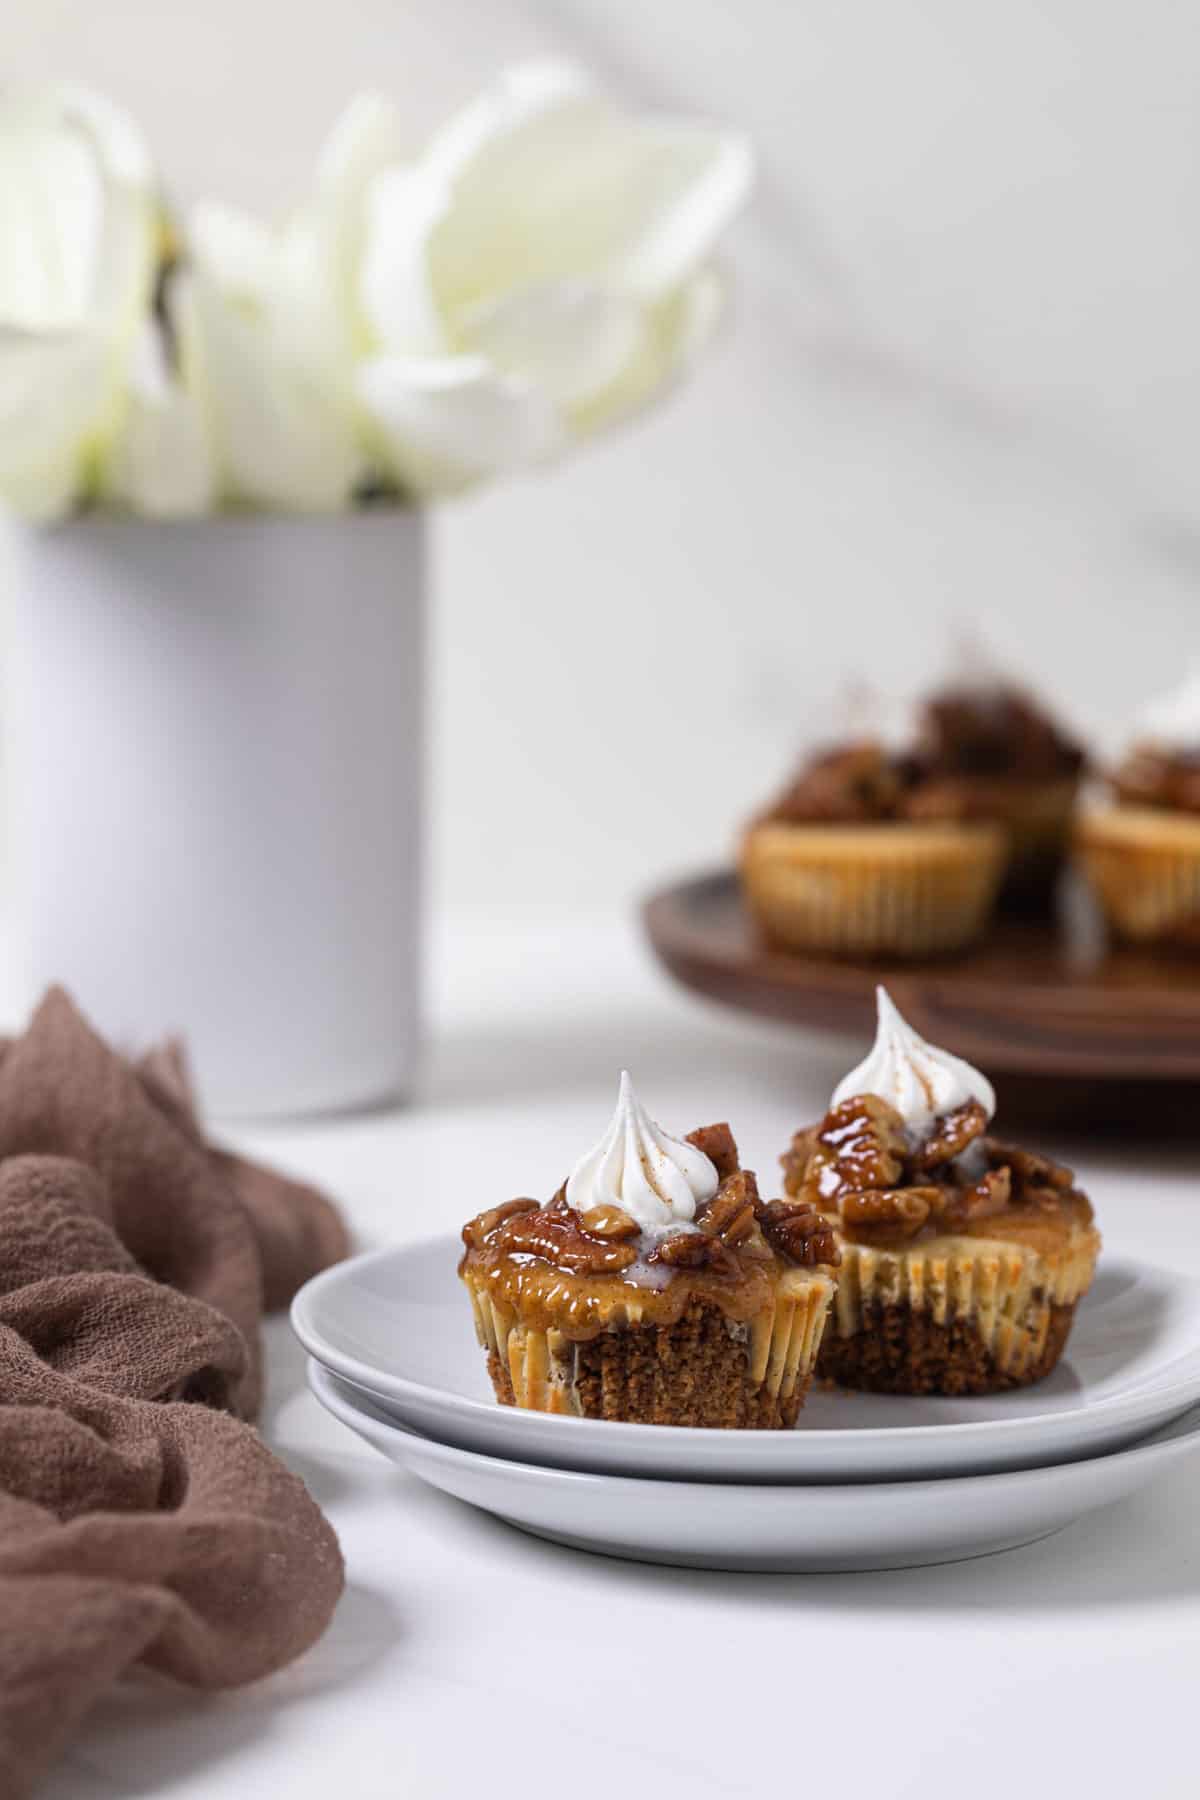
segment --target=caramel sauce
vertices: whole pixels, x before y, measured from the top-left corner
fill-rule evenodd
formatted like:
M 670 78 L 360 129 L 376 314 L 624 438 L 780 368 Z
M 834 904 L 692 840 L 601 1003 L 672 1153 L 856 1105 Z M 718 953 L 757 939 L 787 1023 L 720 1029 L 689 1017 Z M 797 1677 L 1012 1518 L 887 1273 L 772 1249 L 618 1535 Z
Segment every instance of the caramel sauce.
M 716 1306 L 731 1324 L 741 1325 L 772 1312 L 783 1272 L 837 1263 L 836 1239 L 812 1204 L 780 1201 L 762 1204 L 753 1172 L 741 1169 L 729 1125 L 719 1124 L 696 1131 L 689 1139 L 715 1162 L 720 1184 L 715 1194 L 697 1210 L 694 1227 L 669 1234 L 645 1231 L 617 1204 L 599 1204 L 581 1213 L 567 1205 L 565 1186 L 546 1204 L 520 1199 L 485 1211 L 462 1228 L 465 1251 L 458 1272 L 474 1291 L 486 1291 L 495 1306 L 528 1326 L 582 1340 L 629 1322 L 674 1325 L 694 1302 Z
M 875 1095 L 851 1096 L 830 1111 L 819 1125 L 796 1134 L 783 1160 L 786 1191 L 812 1200 L 835 1224 L 844 1242 L 899 1253 L 937 1237 L 958 1236 L 1019 1244 L 1051 1257 L 1062 1252 L 1074 1235 L 1091 1227 L 1093 1214 L 1087 1198 L 1074 1187 L 1071 1172 L 1044 1157 L 982 1136 L 986 1120 L 982 1107 L 969 1106 L 938 1119 L 926 1139 L 912 1143 L 896 1110 Z
M 484 1287 L 495 1303 L 533 1329 L 560 1331 L 572 1340 L 583 1341 L 632 1316 L 649 1325 L 675 1325 L 693 1300 L 718 1306 L 732 1323 L 746 1323 L 772 1309 L 780 1271 L 779 1262 L 730 1255 L 731 1268 L 674 1269 L 662 1287 L 645 1286 L 616 1274 L 576 1274 L 537 1257 L 515 1254 L 502 1243 L 468 1244 L 458 1273 L 471 1284 Z
M 956 1236 L 1020 1244 L 1048 1257 L 1062 1251 L 1076 1231 L 1090 1227 L 1094 1213 L 1086 1197 L 1076 1191 L 1062 1195 L 1054 1211 L 1048 1211 L 1038 1204 L 1011 1203 L 998 1212 L 959 1222 L 930 1217 L 915 1233 L 878 1227 L 860 1228 L 847 1224 L 836 1214 L 832 1214 L 843 1241 L 885 1251 L 904 1252 L 938 1237 Z

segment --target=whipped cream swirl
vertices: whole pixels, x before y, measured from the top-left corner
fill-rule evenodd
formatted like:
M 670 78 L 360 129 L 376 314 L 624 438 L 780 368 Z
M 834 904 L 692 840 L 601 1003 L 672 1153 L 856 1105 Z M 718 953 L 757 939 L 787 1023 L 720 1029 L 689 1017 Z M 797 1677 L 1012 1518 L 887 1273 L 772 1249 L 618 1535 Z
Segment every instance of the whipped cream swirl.
M 995 1093 L 988 1080 L 965 1061 L 924 1041 L 903 1018 L 883 985 L 876 987 L 878 1021 L 876 1039 L 868 1056 L 842 1080 L 832 1095 L 831 1106 L 863 1093 L 877 1095 L 895 1108 L 914 1137 L 930 1132 L 936 1118 L 976 1100 L 990 1119 L 995 1110 Z
M 697 1206 L 715 1195 L 719 1184 L 716 1167 L 708 1157 L 692 1145 L 672 1137 L 651 1119 L 635 1095 L 628 1072 L 622 1072 L 617 1107 L 608 1129 L 601 1141 L 580 1159 L 566 1185 L 567 1204 L 580 1213 L 601 1205 L 618 1205 L 645 1230 L 692 1222 Z
M 1200 749 L 1200 663 L 1196 663 L 1180 686 L 1145 708 L 1135 720 L 1134 740 L 1167 751 L 1192 751 Z

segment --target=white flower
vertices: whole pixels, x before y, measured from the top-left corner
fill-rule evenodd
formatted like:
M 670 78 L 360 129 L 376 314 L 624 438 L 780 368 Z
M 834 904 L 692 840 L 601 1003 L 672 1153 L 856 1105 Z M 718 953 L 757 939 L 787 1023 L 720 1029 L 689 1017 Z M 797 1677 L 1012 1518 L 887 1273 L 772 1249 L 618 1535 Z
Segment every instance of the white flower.
M 357 100 L 329 141 L 319 167 L 316 202 L 308 229 L 345 354 L 355 359 L 354 388 L 369 420 L 372 448 L 401 483 L 418 492 L 448 491 L 495 473 L 544 460 L 579 434 L 623 415 L 650 398 L 693 354 L 719 313 L 720 290 L 710 266 L 715 244 L 749 192 L 753 160 L 744 139 L 690 124 L 633 117 L 614 106 L 579 70 L 537 63 L 513 70 L 438 133 L 422 155 L 408 156 L 399 114 L 382 99 Z
M 126 369 L 152 288 L 159 230 L 154 174 L 144 143 L 132 123 L 107 102 L 81 88 L 59 84 L 0 96 L 0 499 L 33 518 L 53 518 L 96 490 L 109 446 L 121 423 Z
M 129 367 L 127 401 L 119 430 L 109 452 L 103 474 L 104 496 L 119 506 L 145 516 L 166 518 L 203 515 L 212 509 L 217 498 L 217 470 L 203 412 L 196 395 L 184 385 L 170 363 L 165 335 L 157 320 L 149 318 L 143 322 Z M 178 317 L 178 299 L 172 309 Z
M 175 305 L 183 378 L 203 408 L 216 462 L 218 486 L 223 498 L 240 504 L 302 512 L 335 510 L 347 506 L 366 464 L 350 388 L 350 372 L 325 303 L 322 284 L 313 267 L 314 244 L 310 232 L 299 226 L 274 234 L 248 216 L 213 204 L 196 209 L 188 223 L 188 268 Z
M 321 154 L 312 204 L 278 232 L 223 205 L 197 207 L 170 256 L 154 171 L 137 130 L 114 108 L 86 91 L 61 85 L 0 97 L 0 500 L 35 518 L 52 518 L 93 499 L 156 518 L 201 513 L 222 505 L 303 512 L 344 509 L 367 478 L 393 482 L 415 495 L 442 493 L 549 459 L 578 436 L 631 412 L 665 386 L 709 335 L 721 307 L 713 250 L 750 188 L 753 161 L 743 139 L 699 126 L 624 113 L 570 66 L 537 64 L 512 70 L 416 152 L 392 103 L 369 95 L 352 104 Z

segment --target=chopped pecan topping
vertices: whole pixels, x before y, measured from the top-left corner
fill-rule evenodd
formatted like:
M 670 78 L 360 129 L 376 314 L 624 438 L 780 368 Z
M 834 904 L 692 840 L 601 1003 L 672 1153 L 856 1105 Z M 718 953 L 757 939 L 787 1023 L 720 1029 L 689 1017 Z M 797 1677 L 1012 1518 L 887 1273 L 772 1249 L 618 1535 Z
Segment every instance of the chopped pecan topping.
M 907 1151 L 907 1136 L 899 1113 L 881 1098 L 870 1094 L 850 1097 L 831 1109 L 820 1126 L 800 1192 L 802 1197 L 820 1206 L 828 1206 L 847 1192 L 888 1189 L 901 1183 Z
M 917 757 L 931 775 L 951 775 L 984 780 L 998 778 L 1050 779 L 1077 774 L 1084 765 L 1084 754 L 1028 693 L 997 681 L 947 688 L 930 696 L 923 709 Z
M 840 1217 L 843 1227 L 870 1242 L 891 1238 L 903 1241 L 926 1228 L 953 1231 L 1017 1205 L 1059 1211 L 1067 1194 L 1078 1197 L 1072 1172 L 1044 1155 L 985 1137 L 986 1113 L 974 1100 L 939 1118 L 925 1140 L 911 1145 L 898 1112 L 876 1096 L 854 1096 L 833 1108 L 818 1125 L 796 1133 L 783 1159 L 786 1191 Z
M 719 1180 L 723 1182 L 738 1170 L 738 1150 L 728 1124 L 722 1122 L 699 1128 L 688 1135 L 686 1141 L 698 1149 L 712 1161 L 716 1169 Z
M 538 1210 L 538 1201 L 528 1198 L 518 1198 L 481 1213 L 463 1227 L 462 1236 L 465 1245 L 478 1248 L 488 1236 L 508 1219 L 521 1213 Z
M 639 1236 L 641 1227 L 623 1208 L 610 1204 L 602 1204 L 591 1208 L 579 1215 L 581 1225 L 586 1232 L 601 1239 L 621 1241 Z
M 757 1207 L 757 1220 L 768 1243 L 781 1257 L 799 1266 L 836 1265 L 841 1261 L 832 1222 L 809 1203 L 775 1200 Z
M 1006 1168 L 991 1169 L 972 1187 L 943 1188 L 938 1190 L 941 1197 L 941 1219 L 946 1228 L 952 1230 L 974 1219 L 983 1218 L 1001 1212 L 1008 1206 L 1011 1195 L 1011 1172 Z
M 1114 773 L 1111 781 L 1119 799 L 1130 804 L 1200 814 L 1200 745 L 1191 751 L 1167 750 L 1144 744 L 1134 749 Z
M 803 1189 L 809 1165 L 817 1148 L 819 1125 L 814 1125 L 798 1131 L 794 1134 L 789 1148 L 780 1159 L 783 1170 L 783 1184 L 786 1193 L 794 1196 L 799 1194 Z
M 909 1236 L 919 1231 L 939 1204 L 941 1190 L 935 1187 L 905 1187 L 888 1190 L 858 1191 L 843 1194 L 840 1204 L 844 1224 L 857 1229 L 885 1226 L 889 1232 Z
M 494 1240 L 499 1248 L 510 1254 L 526 1254 L 541 1257 L 572 1274 L 606 1274 L 619 1272 L 636 1262 L 637 1252 L 632 1243 L 609 1241 L 584 1230 L 580 1216 L 558 1198 L 546 1206 L 510 1211 L 484 1236 Z
M 649 1256 L 649 1262 L 675 1268 L 695 1269 L 708 1266 L 725 1273 L 736 1271 L 737 1263 L 731 1251 L 720 1238 L 703 1231 L 691 1232 L 677 1232 L 663 1238 Z
M 822 750 L 809 758 L 764 816 L 769 820 L 795 824 L 891 820 L 899 818 L 965 819 L 995 816 L 995 785 L 1013 780 L 1056 780 L 1077 776 L 1085 762 L 1082 751 L 1027 694 L 998 682 L 986 686 L 945 690 L 928 698 L 910 746 L 900 754 L 884 747 L 877 739 L 860 739 Z M 1200 808 L 1200 780 L 1193 779 L 1190 790 Z
M 931 1170 L 951 1161 L 962 1153 L 986 1129 L 987 1113 L 979 1101 L 969 1101 L 964 1105 L 937 1118 L 931 1135 L 911 1154 L 911 1166 L 916 1171 L 923 1172 Z
M 758 1199 L 757 1183 L 753 1172 L 738 1169 L 724 1181 L 716 1194 L 697 1211 L 696 1222 L 702 1232 L 719 1238 L 732 1248 L 744 1241 L 755 1228 Z
M 903 791 L 903 771 L 897 760 L 872 741 L 836 747 L 815 755 L 801 770 L 768 812 L 769 819 L 793 823 L 866 821 L 894 817 Z
M 1044 1154 L 1005 1144 L 987 1137 L 984 1141 L 985 1155 L 989 1166 L 995 1168 L 1007 1168 L 1011 1173 L 1014 1188 L 1021 1191 L 1038 1188 L 1066 1191 L 1074 1187 L 1074 1173 L 1066 1167 L 1055 1162 Z

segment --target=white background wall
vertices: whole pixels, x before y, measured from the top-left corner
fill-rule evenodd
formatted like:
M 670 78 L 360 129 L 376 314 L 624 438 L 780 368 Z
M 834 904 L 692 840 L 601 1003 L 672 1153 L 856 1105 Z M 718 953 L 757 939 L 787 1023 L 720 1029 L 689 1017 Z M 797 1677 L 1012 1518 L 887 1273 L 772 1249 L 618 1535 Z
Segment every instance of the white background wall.
M 649 419 L 553 472 L 450 507 L 440 516 L 434 642 L 434 857 L 436 898 L 455 907 L 604 906 L 624 900 L 666 870 L 721 855 L 740 816 L 770 786 L 847 675 L 902 689 L 944 663 L 954 625 L 974 621 L 999 656 L 1061 696 L 1078 719 L 1107 735 L 1200 644 L 1200 354 L 1200 10 L 1159 0 L 747 0 L 205 0 L 41 0 L 37 7 L 8 3 L 3 36 L 11 76 L 69 73 L 107 88 L 141 117 L 182 199 L 211 192 L 278 209 L 300 192 L 315 145 L 349 93 L 371 83 L 408 97 L 415 138 L 506 59 L 544 51 L 576 53 L 632 98 L 716 115 L 748 127 L 762 151 L 759 199 L 730 246 L 740 291 L 731 331 L 692 386 Z

